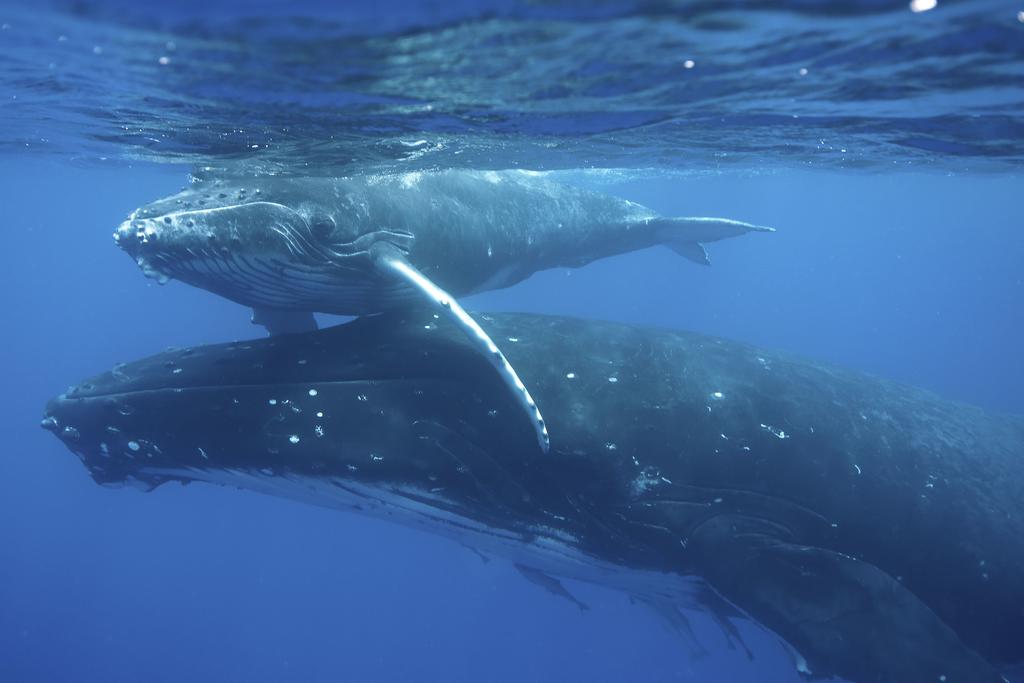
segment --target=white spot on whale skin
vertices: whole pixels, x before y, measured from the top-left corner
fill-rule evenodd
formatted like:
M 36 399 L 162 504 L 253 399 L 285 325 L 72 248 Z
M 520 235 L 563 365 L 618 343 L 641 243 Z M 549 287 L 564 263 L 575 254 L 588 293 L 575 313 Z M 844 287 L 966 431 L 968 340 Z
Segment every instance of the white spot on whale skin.
M 318 424 L 314 426 L 314 432 L 317 437 L 323 437 L 324 435 L 324 430 L 322 426 Z
M 862 470 L 859 465 L 853 463 L 853 467 L 858 475 L 862 475 Z
M 135 451 L 139 451 L 140 449 L 140 445 L 137 441 L 131 440 L 133 441 L 129 441 L 127 445 L 130 450 Z
M 209 458 L 207 454 L 203 448 L 201 447 L 197 447 L 200 456 L 204 459 L 208 460 Z
M 288 441 L 292 444 L 298 444 L 300 441 L 300 437 L 297 435 L 290 435 Z
M 568 379 L 574 379 L 576 376 L 574 372 L 570 372 L 565 375 L 565 377 Z
M 618 378 L 614 376 L 612 376 L 607 378 L 608 383 L 616 383 L 618 382 Z
M 322 411 L 318 411 L 316 414 L 316 417 L 321 418 L 325 417 L 324 416 L 324 414 Z
M 725 397 L 723 393 L 719 391 L 714 391 L 716 392 L 712 392 L 710 396 L 714 400 L 721 400 Z
M 311 389 L 307 392 L 309 396 L 314 397 L 318 395 L 318 393 L 317 389 Z
M 268 404 L 272 406 L 277 405 L 277 400 L 275 399 L 269 399 L 268 402 Z
M 775 436 L 779 439 L 786 439 L 790 437 L 785 431 L 763 423 L 759 426 L 763 429 L 769 432 Z

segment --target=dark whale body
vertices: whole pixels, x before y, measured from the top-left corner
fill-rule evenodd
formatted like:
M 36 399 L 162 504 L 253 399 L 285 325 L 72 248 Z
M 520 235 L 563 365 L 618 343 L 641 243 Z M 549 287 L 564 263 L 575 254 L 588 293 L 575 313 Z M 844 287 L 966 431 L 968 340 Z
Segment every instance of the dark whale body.
M 540 577 L 566 576 L 617 586 L 652 604 L 697 602 L 720 615 L 743 614 L 779 635 L 793 650 L 797 667 L 816 676 L 837 675 L 855 681 L 999 681 L 998 669 L 1024 656 L 1024 527 L 1019 500 L 1024 484 L 1024 423 L 1017 418 L 993 415 L 908 387 L 700 335 L 544 316 L 490 315 L 482 320 L 544 404 L 553 435 L 550 454 L 536 453 L 530 426 L 483 358 L 456 333 L 426 314 L 371 318 L 305 335 L 171 351 L 126 365 L 84 383 L 48 404 L 44 426 L 55 431 L 100 483 L 202 481 L 232 484 L 394 519 L 458 538 L 480 549 L 508 556 Z

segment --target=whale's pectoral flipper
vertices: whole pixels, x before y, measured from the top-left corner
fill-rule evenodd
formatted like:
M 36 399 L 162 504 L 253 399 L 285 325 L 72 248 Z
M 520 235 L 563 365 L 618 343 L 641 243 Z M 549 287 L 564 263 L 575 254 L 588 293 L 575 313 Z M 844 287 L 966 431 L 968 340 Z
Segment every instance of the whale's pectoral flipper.
M 681 609 L 671 601 L 657 598 L 637 596 L 633 595 L 630 600 L 649 607 L 668 629 L 681 638 L 687 647 L 690 658 L 697 659 L 705 657 L 709 654 L 709 650 L 705 647 L 697 636 L 690 621 Z
M 534 428 L 541 450 L 546 453 L 549 448 L 549 438 L 543 417 L 530 393 L 505 356 L 489 336 L 455 299 L 415 268 L 396 247 L 379 242 L 370 249 L 370 256 L 380 270 L 404 281 L 442 311 L 463 330 L 470 340 L 487 358 L 514 394 L 517 402 L 527 414 Z
M 955 632 L 901 583 L 871 563 L 825 548 L 794 543 L 779 526 L 761 519 L 728 513 L 707 520 L 691 533 L 688 546 L 699 559 L 702 574 L 723 597 L 784 639 L 794 650 L 795 665 L 802 673 L 856 680 L 898 682 L 915 680 L 981 682 L 992 683 L 999 680 L 995 670 L 960 640 Z
M 252 324 L 264 326 L 271 337 L 283 334 L 294 334 L 314 331 L 319 328 L 312 312 L 271 309 L 265 308 L 254 308 L 251 320 Z
M 742 235 L 751 232 L 774 232 L 773 228 L 722 218 L 702 217 L 651 218 L 650 223 L 655 229 L 656 241 L 668 247 L 681 256 L 701 265 L 709 265 L 710 261 L 703 243 L 716 241 Z
M 537 569 L 516 563 L 514 566 L 521 575 L 528 581 L 538 586 L 553 595 L 567 600 L 572 603 L 582 611 L 587 611 L 590 609 L 588 605 L 577 598 L 565 588 L 561 581 L 556 578 Z
M 700 265 L 710 265 L 710 259 L 705 248 L 701 243 L 695 242 L 675 242 L 668 245 L 674 252 L 680 256 Z

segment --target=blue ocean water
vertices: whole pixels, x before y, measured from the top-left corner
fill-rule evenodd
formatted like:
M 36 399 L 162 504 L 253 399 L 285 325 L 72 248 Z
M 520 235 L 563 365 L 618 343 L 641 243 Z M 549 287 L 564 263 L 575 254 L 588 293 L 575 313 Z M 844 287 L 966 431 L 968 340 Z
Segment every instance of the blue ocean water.
M 901 2 L 816 3 L 501 3 L 475 2 L 357 5 L 185 2 L 152 8 L 129 2 L 6 3 L 0 10 L 0 194 L 6 226 L 0 268 L 5 344 L 0 421 L 8 446 L 0 464 L 0 681 L 800 681 L 784 652 L 754 628 L 745 631 L 758 658 L 730 649 L 710 619 L 694 623 L 711 654 L 695 660 L 655 616 L 616 591 L 571 583 L 590 612 L 544 593 L 498 559 L 487 562 L 460 545 L 380 522 L 225 488 L 165 486 L 151 492 L 100 488 L 60 443 L 37 427 L 45 400 L 82 378 L 162 348 L 259 336 L 242 307 L 177 283 L 158 288 L 110 242 L 110 232 L 133 208 L 179 189 L 192 173 L 350 173 L 455 167 L 538 169 L 648 205 L 667 215 L 720 215 L 776 226 L 778 234 L 713 244 L 711 268 L 699 268 L 658 247 L 580 268 L 544 272 L 517 286 L 467 299 L 469 309 L 536 311 L 697 330 L 888 377 L 994 411 L 1024 413 L 1024 297 L 1021 160 L 1024 137 L 1024 8 L 1003 2 L 946 2 L 917 13 Z

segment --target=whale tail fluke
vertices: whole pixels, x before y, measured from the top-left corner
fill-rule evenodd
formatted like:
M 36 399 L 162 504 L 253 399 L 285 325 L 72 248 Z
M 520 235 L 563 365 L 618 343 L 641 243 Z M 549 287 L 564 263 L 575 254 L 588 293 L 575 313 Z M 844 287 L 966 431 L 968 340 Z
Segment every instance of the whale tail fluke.
M 710 260 L 703 243 L 730 238 L 752 232 L 775 232 L 774 228 L 756 225 L 729 219 L 709 217 L 678 217 L 653 219 L 658 241 L 671 249 L 682 257 L 701 265 L 710 265 Z

